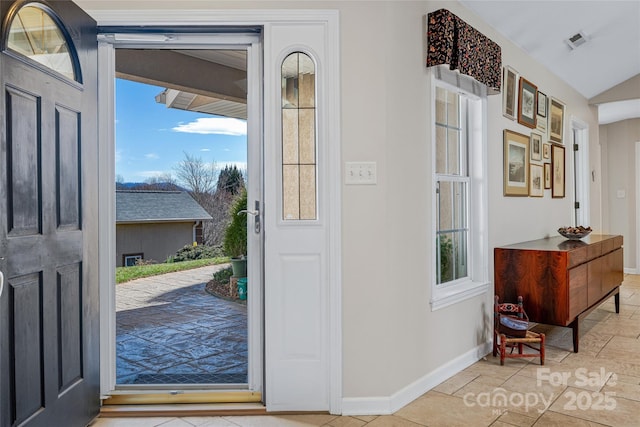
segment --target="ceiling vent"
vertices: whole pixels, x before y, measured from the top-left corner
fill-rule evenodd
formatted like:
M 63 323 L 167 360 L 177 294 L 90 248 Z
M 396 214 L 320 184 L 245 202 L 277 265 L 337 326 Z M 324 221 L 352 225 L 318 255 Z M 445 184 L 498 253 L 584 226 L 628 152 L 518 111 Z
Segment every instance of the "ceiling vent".
M 577 48 L 587 42 L 588 40 L 586 36 L 583 32 L 578 32 L 572 36 L 567 39 L 566 41 L 570 48 L 573 50 Z

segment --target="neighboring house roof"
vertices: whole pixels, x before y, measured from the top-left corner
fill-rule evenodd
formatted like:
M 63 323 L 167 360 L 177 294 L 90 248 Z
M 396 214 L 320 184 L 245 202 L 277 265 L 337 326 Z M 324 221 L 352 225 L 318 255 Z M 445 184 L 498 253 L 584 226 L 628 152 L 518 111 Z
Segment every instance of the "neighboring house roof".
M 188 193 L 175 191 L 122 191 L 118 190 L 116 193 L 116 223 L 164 222 L 178 222 L 208 220 L 212 218 Z

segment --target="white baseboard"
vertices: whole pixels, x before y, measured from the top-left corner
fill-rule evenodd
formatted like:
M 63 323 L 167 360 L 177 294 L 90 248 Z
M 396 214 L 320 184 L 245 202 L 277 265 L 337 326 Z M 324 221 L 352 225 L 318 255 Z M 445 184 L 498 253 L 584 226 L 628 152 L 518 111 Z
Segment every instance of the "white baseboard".
M 442 382 L 476 362 L 489 353 L 492 349 L 492 342 L 487 342 L 476 347 L 464 354 L 443 365 L 390 396 L 386 397 L 343 398 L 342 405 L 342 415 L 388 415 L 396 412 Z
M 638 268 L 624 268 L 624 274 L 638 274 L 637 269 Z

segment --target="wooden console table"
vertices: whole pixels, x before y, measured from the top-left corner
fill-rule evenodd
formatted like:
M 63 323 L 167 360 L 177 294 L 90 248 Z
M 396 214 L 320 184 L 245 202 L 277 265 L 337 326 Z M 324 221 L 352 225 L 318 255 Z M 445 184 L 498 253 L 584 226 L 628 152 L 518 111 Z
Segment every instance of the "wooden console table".
M 495 292 L 501 302 L 516 301 L 519 295 L 523 295 L 525 311 L 533 322 L 573 328 L 573 351 L 578 353 L 579 341 L 579 321 L 606 299 L 615 295 L 615 311 L 619 314 L 619 287 L 623 280 L 623 237 L 618 235 L 590 235 L 580 240 L 568 240 L 560 236 L 519 243 L 494 249 Z

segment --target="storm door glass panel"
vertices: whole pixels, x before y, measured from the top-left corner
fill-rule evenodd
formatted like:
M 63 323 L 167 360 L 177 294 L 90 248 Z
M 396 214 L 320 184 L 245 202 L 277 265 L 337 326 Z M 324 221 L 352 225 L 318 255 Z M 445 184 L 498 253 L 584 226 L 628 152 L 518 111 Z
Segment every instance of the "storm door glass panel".
M 283 220 L 313 220 L 317 219 L 316 112 L 315 75 L 315 65 L 309 56 L 303 53 L 297 52 L 289 55 L 283 62 L 281 71 L 282 97 L 282 162 Z
M 39 7 L 33 6 L 25 6 L 18 11 L 11 23 L 7 43 L 7 47 L 12 50 L 32 59 L 72 80 L 77 80 L 74 70 L 73 62 L 65 36 L 61 29 L 47 12 Z
M 442 284 L 466 277 L 468 273 L 468 236 L 469 232 L 468 217 L 469 183 L 467 156 L 467 140 L 464 116 L 464 98 L 458 94 L 437 86 L 436 90 L 435 157 L 436 181 L 436 258 L 437 263 L 436 274 L 437 284 Z

